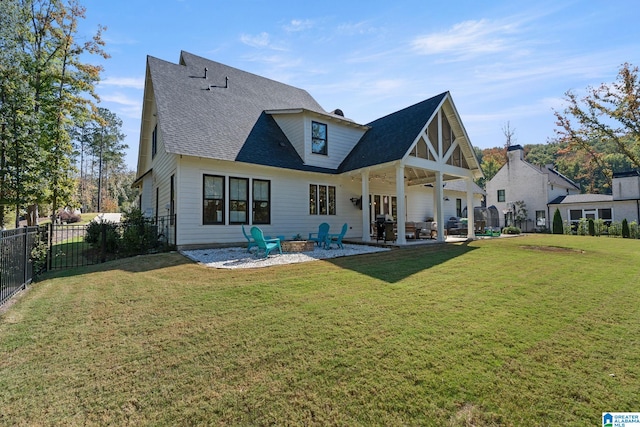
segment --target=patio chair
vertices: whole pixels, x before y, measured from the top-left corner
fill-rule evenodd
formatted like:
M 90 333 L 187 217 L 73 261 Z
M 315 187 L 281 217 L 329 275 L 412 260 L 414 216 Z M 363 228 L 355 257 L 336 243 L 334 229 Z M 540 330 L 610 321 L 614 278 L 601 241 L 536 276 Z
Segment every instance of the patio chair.
M 339 248 L 344 249 L 343 245 L 342 240 L 348 229 L 348 225 L 349 224 L 345 223 L 342 228 L 341 233 L 337 234 L 327 234 L 327 236 L 325 242 L 325 249 L 329 249 L 331 248 L 331 244 L 335 242 Z
M 330 225 L 326 222 L 320 224 L 317 233 L 309 233 L 309 236 L 307 240 L 315 241 L 317 246 L 325 245 L 326 238 L 329 232 Z
M 255 226 L 251 227 L 251 235 L 259 249 L 258 251 L 259 253 L 261 249 L 265 251 L 265 258 L 267 258 L 272 250 L 277 248 L 280 254 L 282 254 L 282 251 L 280 243 L 280 239 L 265 239 L 263 233 L 261 229 Z
M 248 244 L 247 248 L 247 252 L 250 252 L 252 247 L 258 247 L 257 243 L 247 234 L 245 229 L 243 224 L 242 226 L 242 231 L 244 235 L 244 236 L 247 240 Z

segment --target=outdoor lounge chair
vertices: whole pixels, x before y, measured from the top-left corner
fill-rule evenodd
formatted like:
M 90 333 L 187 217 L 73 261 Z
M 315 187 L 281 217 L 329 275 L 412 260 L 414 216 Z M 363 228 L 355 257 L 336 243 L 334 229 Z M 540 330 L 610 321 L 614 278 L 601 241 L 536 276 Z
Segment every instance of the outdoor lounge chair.
M 251 227 L 251 235 L 259 249 L 258 252 L 264 249 L 266 259 L 272 250 L 277 248 L 280 254 L 282 254 L 282 251 L 279 238 L 271 239 L 265 239 L 264 235 L 261 229 L 255 226 Z
M 245 229 L 243 224 L 242 227 L 242 231 L 244 235 L 244 236 L 247 240 L 248 241 L 247 252 L 250 252 L 252 247 L 258 247 L 257 243 L 247 234 Z
M 342 228 L 341 233 L 337 234 L 327 234 L 327 236 L 325 242 L 325 249 L 329 249 L 331 248 L 331 244 L 335 242 L 339 248 L 344 249 L 343 245 L 342 240 L 348 229 L 348 225 L 349 224 L 345 223 Z
M 326 238 L 329 232 L 330 225 L 327 222 L 319 224 L 319 228 L 317 233 L 309 233 L 309 236 L 307 240 L 315 241 L 317 246 L 325 245 Z

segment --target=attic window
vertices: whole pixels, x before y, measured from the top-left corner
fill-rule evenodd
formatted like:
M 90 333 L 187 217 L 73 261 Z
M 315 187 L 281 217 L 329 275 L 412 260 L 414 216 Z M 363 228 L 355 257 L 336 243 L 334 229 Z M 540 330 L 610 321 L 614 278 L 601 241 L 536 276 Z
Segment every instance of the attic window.
M 152 153 L 152 158 L 154 158 L 157 153 L 157 124 L 156 124 L 152 133 L 152 145 L 151 149 Z
M 317 154 L 327 155 L 327 125 L 325 124 L 312 121 L 312 153 Z

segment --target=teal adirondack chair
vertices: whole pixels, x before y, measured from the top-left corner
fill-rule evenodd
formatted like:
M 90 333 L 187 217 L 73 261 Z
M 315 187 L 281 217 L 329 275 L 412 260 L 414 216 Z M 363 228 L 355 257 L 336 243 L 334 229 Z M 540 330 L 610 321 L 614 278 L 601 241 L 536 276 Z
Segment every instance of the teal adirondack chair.
M 325 245 L 326 238 L 329 232 L 330 225 L 327 222 L 319 224 L 319 228 L 317 233 L 309 233 L 309 236 L 307 240 L 315 241 L 317 246 Z
M 326 249 L 330 249 L 332 244 L 336 243 L 339 248 L 344 249 L 343 245 L 342 240 L 348 229 L 348 225 L 346 222 L 342 227 L 341 233 L 337 234 L 328 234 L 325 241 L 325 247 Z
M 242 227 L 242 231 L 244 236 L 247 240 L 248 244 L 247 248 L 247 252 L 250 252 L 252 247 L 258 247 L 257 243 L 247 234 L 245 229 L 243 224 Z
M 261 229 L 255 226 L 253 226 L 250 231 L 253 238 L 255 242 L 259 249 L 258 252 L 264 250 L 265 254 L 265 258 L 267 258 L 272 250 L 277 249 L 281 255 L 282 251 L 279 238 L 271 239 L 265 239 L 264 235 Z

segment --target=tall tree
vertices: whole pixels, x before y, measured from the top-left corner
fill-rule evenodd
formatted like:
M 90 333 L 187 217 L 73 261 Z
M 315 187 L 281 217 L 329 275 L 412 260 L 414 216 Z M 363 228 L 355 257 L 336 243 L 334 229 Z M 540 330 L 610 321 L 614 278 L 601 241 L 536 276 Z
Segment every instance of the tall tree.
M 0 174 L 0 204 L 16 206 L 16 223 L 24 205 L 33 214 L 38 203 L 51 202 L 53 214 L 59 206 L 71 201 L 73 184 L 72 149 L 70 131 L 90 119 L 95 112 L 98 98 L 94 91 L 94 84 L 98 81 L 102 68 L 83 62 L 89 53 L 108 58 L 102 48 L 104 44 L 101 37 L 104 27 L 99 27 L 93 39 L 81 43 L 75 40 L 79 19 L 84 18 L 85 10 L 76 0 L 0 0 L 0 71 L 2 78 L 0 85 L 0 123 L 4 123 L 0 153 L 0 164 L 4 165 Z
M 634 168 L 640 168 L 640 83 L 638 79 L 638 67 L 625 62 L 620 68 L 615 82 L 602 84 L 598 87 L 588 87 L 584 97 L 579 97 L 575 92 L 569 91 L 564 95 L 568 105 L 562 112 L 555 111 L 558 137 L 560 141 L 567 142 L 570 148 L 587 153 L 589 159 L 606 174 L 608 181 L 612 178 L 612 170 L 605 160 L 605 154 L 598 148 L 603 142 L 614 146 L 616 152 L 622 154 Z

